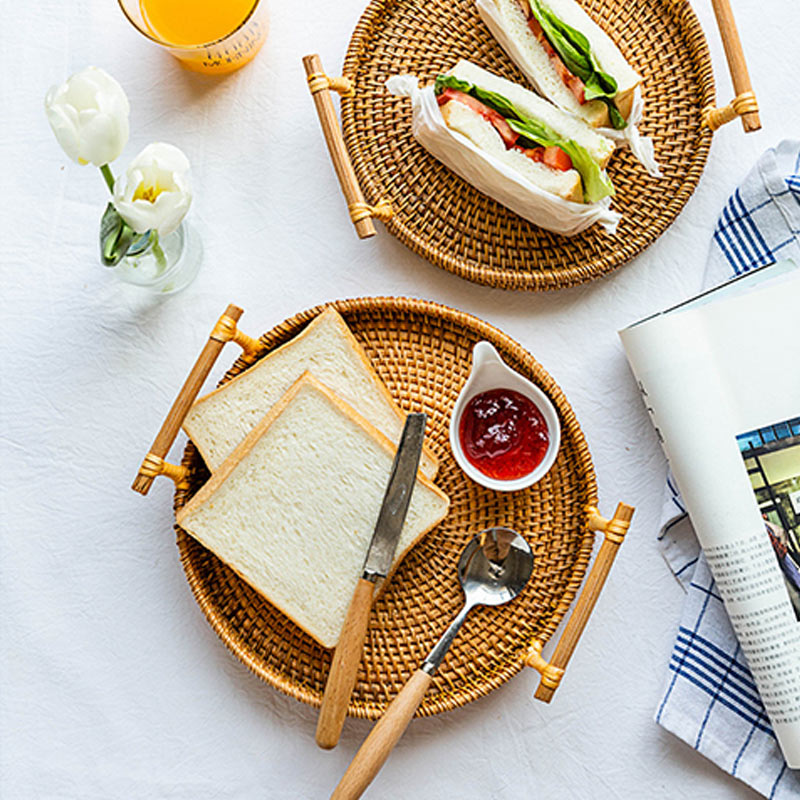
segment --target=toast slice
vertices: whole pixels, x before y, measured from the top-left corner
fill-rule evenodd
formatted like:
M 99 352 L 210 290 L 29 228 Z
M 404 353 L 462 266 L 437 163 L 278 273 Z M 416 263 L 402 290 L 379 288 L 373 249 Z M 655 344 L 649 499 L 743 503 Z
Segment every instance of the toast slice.
M 260 421 L 176 517 L 179 525 L 236 571 L 249 584 L 327 649 L 336 646 L 378 517 L 396 449 L 390 440 L 306 371 Z M 391 569 L 419 539 L 445 517 L 450 503 L 447 496 L 419 473 Z
M 184 430 L 198 448 L 209 469 L 214 472 L 267 412 L 307 369 L 394 443 L 400 442 L 405 417 L 371 364 L 364 350 L 335 309 L 327 308 L 290 341 L 268 354 L 247 370 L 197 401 L 189 411 L 183 423 Z M 435 475 L 439 463 L 427 446 L 423 451 L 420 470 L 431 479 Z

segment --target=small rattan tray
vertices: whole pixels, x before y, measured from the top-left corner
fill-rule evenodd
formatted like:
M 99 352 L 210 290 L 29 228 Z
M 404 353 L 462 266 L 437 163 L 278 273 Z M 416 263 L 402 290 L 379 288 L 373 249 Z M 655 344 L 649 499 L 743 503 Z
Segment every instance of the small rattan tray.
M 451 498 L 449 517 L 414 547 L 374 605 L 357 683 L 349 708 L 350 715 L 376 719 L 436 641 L 463 601 L 454 566 L 464 545 L 477 531 L 492 525 L 511 526 L 526 536 L 535 554 L 534 574 L 520 598 L 505 607 L 475 610 L 435 678 L 417 714 L 428 715 L 455 708 L 490 692 L 528 664 L 544 675 L 536 697 L 549 701 L 587 620 L 629 521 L 605 520 L 596 512 L 596 481 L 588 448 L 572 409 L 558 386 L 529 353 L 503 333 L 475 317 L 434 303 L 404 299 L 368 298 L 333 303 L 363 346 L 384 382 L 404 410 L 425 410 L 429 416 L 427 439 L 441 463 L 436 481 Z M 449 414 L 468 375 L 473 345 L 482 338 L 492 343 L 509 365 L 533 381 L 550 397 L 561 419 L 562 437 L 558 458 L 546 477 L 530 489 L 512 493 L 491 492 L 470 481 L 457 466 L 448 445 Z M 255 673 L 281 691 L 312 705 L 320 704 L 332 655 L 286 618 L 204 547 L 176 526 L 181 559 L 192 590 L 206 617 L 227 647 Z M 143 465 L 134 488 L 145 493 L 156 474 L 166 473 L 176 481 L 175 508 L 179 509 L 209 476 L 204 463 L 190 442 L 180 467 L 162 461 L 189 405 L 225 341 L 235 340 L 246 350 L 222 379 L 222 384 L 252 364 L 254 359 L 294 337 L 323 307 L 314 308 L 290 318 L 254 341 L 235 329 L 240 310 L 231 306 L 217 325 Z M 540 651 L 575 598 L 591 556 L 595 529 L 607 533 L 587 583 L 550 663 L 542 660 Z
M 381 219 L 389 232 L 433 264 L 475 282 L 506 289 L 551 290 L 579 284 L 612 271 L 645 249 L 669 227 L 693 192 L 703 171 L 714 129 L 741 114 L 747 130 L 759 127 L 756 105 L 727 0 L 713 0 L 727 52 L 736 50 L 731 61 L 736 100 L 723 109 L 715 109 L 712 65 L 703 31 L 687 0 L 580 0 L 588 14 L 613 33 L 624 55 L 643 78 L 645 112 L 641 132 L 652 139 L 664 177 L 652 179 L 626 149 L 615 154 L 608 170 L 617 190 L 613 206 L 624 215 L 615 237 L 595 226 L 570 238 L 537 227 L 478 191 L 427 153 L 412 137 L 410 102 L 390 95 L 384 85 L 388 76 L 410 72 L 426 83 L 464 57 L 525 85 L 525 78 L 496 43 L 476 12 L 473 0 L 372 0 L 355 28 L 344 63 L 344 78 L 328 80 L 316 55 L 303 59 L 322 126 L 359 236 L 374 234 L 371 216 Z M 341 106 L 342 132 L 338 127 L 328 89 L 343 93 Z

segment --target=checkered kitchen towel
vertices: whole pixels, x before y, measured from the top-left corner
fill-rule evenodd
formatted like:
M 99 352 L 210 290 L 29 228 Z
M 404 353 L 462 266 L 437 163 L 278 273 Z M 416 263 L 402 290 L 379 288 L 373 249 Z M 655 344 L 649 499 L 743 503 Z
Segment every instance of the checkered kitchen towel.
M 733 775 L 768 798 L 800 798 L 800 771 L 790 770 L 781 755 L 755 685 L 673 480 L 668 479 L 660 538 L 667 561 L 687 591 L 676 640 L 669 665 L 665 690 L 656 712 L 656 721 Z M 764 154 L 726 203 L 716 226 L 703 286 L 713 287 L 733 277 L 788 257 L 800 264 L 800 142 L 786 141 Z

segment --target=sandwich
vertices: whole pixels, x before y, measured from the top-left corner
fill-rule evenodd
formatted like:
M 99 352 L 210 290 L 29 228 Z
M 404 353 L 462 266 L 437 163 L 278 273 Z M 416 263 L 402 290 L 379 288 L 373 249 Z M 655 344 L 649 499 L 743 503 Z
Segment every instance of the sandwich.
M 607 127 L 621 131 L 638 120 L 632 119 L 636 90 L 642 79 L 629 64 L 610 37 L 592 20 L 575 0 L 476 0 L 476 5 L 482 19 L 503 48 L 540 93 L 561 108 L 578 116 L 593 127 Z
M 581 120 L 576 119 L 530 91 L 466 61 L 460 61 L 449 73 L 437 75 L 434 86 L 434 95 L 445 126 L 472 142 L 479 150 L 497 160 L 542 190 L 572 203 L 591 204 L 613 195 L 613 186 L 604 169 L 614 149 L 613 142 L 594 131 Z

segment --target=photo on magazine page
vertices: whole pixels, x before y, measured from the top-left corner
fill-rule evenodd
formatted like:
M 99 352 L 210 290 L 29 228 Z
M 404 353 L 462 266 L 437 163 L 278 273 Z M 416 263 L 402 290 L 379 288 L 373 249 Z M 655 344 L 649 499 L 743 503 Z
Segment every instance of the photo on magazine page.
M 796 615 L 800 621 L 800 416 L 737 435 L 737 440 L 766 529 L 782 571 Z

